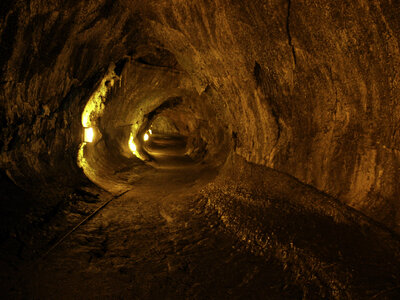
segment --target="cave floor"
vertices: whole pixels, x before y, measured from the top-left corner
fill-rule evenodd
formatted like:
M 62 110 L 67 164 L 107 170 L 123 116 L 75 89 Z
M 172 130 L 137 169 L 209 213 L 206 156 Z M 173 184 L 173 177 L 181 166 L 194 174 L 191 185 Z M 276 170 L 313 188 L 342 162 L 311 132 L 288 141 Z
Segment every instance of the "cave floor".
M 59 299 L 89 299 L 93 298 L 132 299 L 247 299 L 299 299 L 302 294 L 299 289 L 290 284 L 289 276 L 277 262 L 253 255 L 243 250 L 237 240 L 223 225 L 217 215 L 198 194 L 198 189 L 214 175 L 212 170 L 191 168 L 183 170 L 160 170 L 149 175 L 125 194 L 114 200 L 89 221 L 81 226 L 45 257 L 37 261 L 34 265 L 21 267 L 22 274 L 9 292 L 12 298 Z M 97 199 L 97 206 L 108 199 L 110 195 L 104 194 Z M 90 193 L 82 198 L 90 198 Z
M 90 186 L 80 190 L 54 209 L 52 214 L 39 224 L 13 234 L 2 244 L 1 275 L 1 288 L 9 298 L 18 299 L 231 299 L 320 299 L 328 296 L 339 299 L 371 298 L 396 299 L 400 292 L 399 238 L 377 224 L 372 223 L 361 214 L 291 177 L 267 168 L 250 164 L 238 157 L 232 165 L 235 169 L 226 168 L 217 175 L 217 171 L 201 164 L 194 163 L 190 166 L 176 158 L 174 167 L 162 168 L 147 172 L 120 197 Z M 45 256 L 42 255 L 74 226 L 112 198 L 113 200 Z

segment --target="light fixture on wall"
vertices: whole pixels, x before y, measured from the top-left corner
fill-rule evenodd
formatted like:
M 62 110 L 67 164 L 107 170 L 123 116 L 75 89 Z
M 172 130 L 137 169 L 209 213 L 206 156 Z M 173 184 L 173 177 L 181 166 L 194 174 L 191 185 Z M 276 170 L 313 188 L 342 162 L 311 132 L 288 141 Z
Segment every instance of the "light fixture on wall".
M 93 142 L 94 136 L 94 132 L 92 127 L 85 127 L 84 130 L 84 142 L 90 143 Z
M 134 138 L 132 133 L 131 132 L 130 137 L 128 143 L 129 147 L 132 152 L 132 153 L 136 155 L 137 148 L 134 142 Z

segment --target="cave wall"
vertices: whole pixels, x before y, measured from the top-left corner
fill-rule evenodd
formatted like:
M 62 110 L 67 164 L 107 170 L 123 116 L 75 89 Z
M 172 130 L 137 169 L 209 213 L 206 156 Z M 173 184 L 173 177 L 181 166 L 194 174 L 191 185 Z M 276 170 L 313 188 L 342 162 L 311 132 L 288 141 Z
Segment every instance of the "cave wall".
M 2 69 L 0 93 L 4 123 L 1 134 L 1 152 L 0 167 L 7 170 L 7 175 L 24 188 L 36 192 L 43 190 L 45 194 L 56 184 L 60 186 L 60 193 L 67 186 L 78 185 L 82 174 L 76 165 L 76 157 L 82 135 L 80 121 L 82 111 L 89 97 L 101 80 L 111 62 L 127 53 L 121 36 L 130 41 L 136 41 L 136 31 L 127 31 L 128 24 L 132 23 L 133 18 L 126 12 L 122 15 L 118 6 L 109 1 L 93 1 L 89 2 L 73 1 L 5 1 L 10 4 L 2 11 L 1 32 L 1 46 L 2 52 L 0 65 Z M 42 185 L 49 185 L 46 190 Z
M 134 56 L 142 45 L 156 45 L 172 53 L 182 69 L 192 81 L 193 91 L 199 94 L 210 93 L 213 97 L 203 97 L 204 107 L 214 112 L 212 119 L 217 120 L 232 138 L 232 151 L 249 161 L 282 171 L 335 197 L 396 230 L 400 231 L 399 172 L 399 149 L 400 135 L 398 128 L 400 114 L 399 95 L 399 63 L 400 5 L 392 1 L 280 1 L 231 1 L 227 0 L 173 1 L 45 1 L 16 2 L 5 7 L 0 17 L 1 68 L 0 110 L 2 126 L 0 166 L 18 183 L 25 186 L 35 179 L 38 183 L 65 182 L 79 171 L 75 164 L 76 154 L 81 137 L 80 117 L 85 103 L 110 65 L 127 56 Z
M 182 65 L 193 73 L 200 86 L 210 85 L 217 90 L 223 102 L 219 103 L 221 112 L 230 124 L 236 146 L 235 152 L 251 162 L 264 165 L 287 173 L 336 197 L 346 203 L 393 228 L 399 229 L 400 221 L 398 196 L 400 187 L 396 179 L 399 175 L 399 152 L 396 147 L 400 137 L 398 132 L 399 110 L 398 100 L 399 90 L 399 49 L 398 44 L 399 6 L 391 2 L 377 1 L 340 1 L 335 3 L 307 1 L 254 1 L 247 3 L 220 1 L 212 2 L 198 2 L 189 8 L 176 0 L 175 5 L 164 7 L 156 6 L 154 10 L 157 16 L 153 22 L 153 33 L 175 54 Z

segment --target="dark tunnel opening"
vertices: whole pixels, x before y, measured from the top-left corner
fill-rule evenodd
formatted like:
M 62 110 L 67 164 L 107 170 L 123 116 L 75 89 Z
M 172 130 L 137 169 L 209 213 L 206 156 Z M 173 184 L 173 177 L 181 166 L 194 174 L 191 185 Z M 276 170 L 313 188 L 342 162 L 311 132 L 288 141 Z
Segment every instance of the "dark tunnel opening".
M 400 107 L 397 100 L 400 94 L 399 68 L 400 6 L 392 1 L 345 1 L 312 3 L 297 1 L 127 1 L 32 1 L 2 1 L 0 13 L 0 290 L 6 299 L 227 299 L 398 299 L 400 295 L 400 188 L 399 131 Z

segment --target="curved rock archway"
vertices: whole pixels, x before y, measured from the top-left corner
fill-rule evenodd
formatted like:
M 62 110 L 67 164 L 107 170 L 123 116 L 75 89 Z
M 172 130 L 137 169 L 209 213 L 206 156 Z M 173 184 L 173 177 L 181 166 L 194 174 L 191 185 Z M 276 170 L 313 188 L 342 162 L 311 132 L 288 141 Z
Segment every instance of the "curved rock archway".
M 0 7 L 0 166 L 2 283 L 8 296 L 50 298 L 61 293 L 67 298 L 86 297 L 159 298 L 262 298 L 269 293 L 273 299 L 354 298 L 396 299 L 400 292 L 399 234 L 400 230 L 399 139 L 399 66 L 400 6 L 392 1 L 246 1 L 63 1 L 3 1 Z M 86 279 L 91 288 L 82 287 Z

